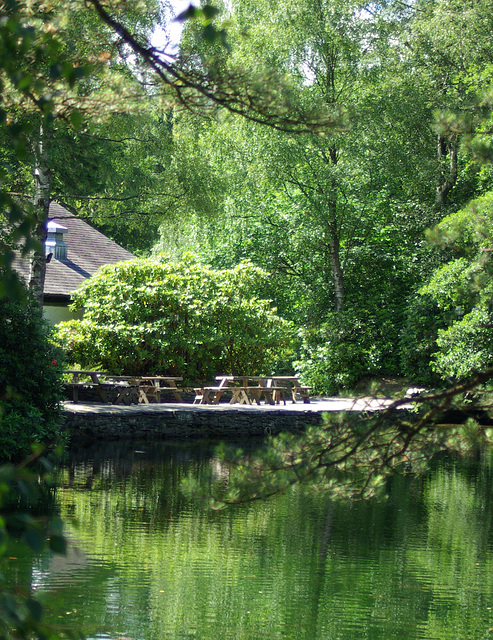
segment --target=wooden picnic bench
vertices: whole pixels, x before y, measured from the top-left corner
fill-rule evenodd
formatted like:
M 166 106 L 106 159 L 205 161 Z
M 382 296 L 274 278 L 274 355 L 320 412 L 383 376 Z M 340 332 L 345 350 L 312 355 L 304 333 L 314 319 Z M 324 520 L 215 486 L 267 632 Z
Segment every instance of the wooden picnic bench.
M 265 403 L 270 405 L 279 404 L 282 400 L 285 405 L 286 403 L 284 392 L 286 391 L 285 387 L 270 387 L 255 385 L 257 386 L 243 386 L 231 387 L 232 395 L 231 404 L 261 404 L 262 395 L 264 397 Z
M 194 388 L 195 398 L 192 404 L 218 404 L 227 388 L 229 378 L 226 376 L 219 376 L 215 378 L 220 382 L 217 386 L 211 386 Z
M 194 388 L 195 394 L 194 404 L 218 404 L 226 391 L 232 394 L 230 404 L 260 404 L 263 395 L 266 404 L 278 404 L 282 401 L 286 405 L 286 394 L 291 394 L 292 401 L 296 403 L 299 396 L 306 403 L 310 402 L 310 387 L 300 385 L 298 378 L 291 376 L 235 376 L 225 375 L 215 377 L 219 384 L 215 386 L 209 386 Z
M 298 395 L 304 403 L 310 403 L 310 392 L 312 391 L 312 387 L 306 386 L 301 385 L 298 378 L 293 376 L 276 376 L 274 379 L 276 384 L 285 385 L 288 390 L 291 394 L 293 403 L 297 403 Z
M 310 392 L 313 388 L 306 386 L 302 386 L 296 376 L 275 376 L 219 376 L 215 379 L 225 379 L 233 383 L 240 382 L 244 387 L 248 386 L 249 381 L 257 381 L 260 388 L 273 389 L 277 392 L 277 404 L 281 399 L 285 399 L 285 394 L 290 393 L 293 404 L 297 402 L 299 396 L 305 404 L 310 402 Z
M 102 402 L 116 404 L 135 404 L 140 403 L 147 404 L 152 400 L 158 403 L 161 402 L 161 394 L 166 391 L 172 393 L 177 402 L 183 402 L 182 397 L 176 383 L 182 377 L 160 376 L 114 376 L 101 371 L 77 370 L 65 370 L 64 373 L 71 375 L 71 381 L 64 384 L 66 389 L 72 393 L 72 399 L 75 404 L 79 401 L 79 390 L 94 388 Z M 80 378 L 90 378 L 84 381 Z M 112 389 L 112 394 L 108 393 Z
M 85 389 L 95 389 L 102 402 L 108 402 L 107 391 L 114 386 L 113 385 L 102 380 L 102 376 L 106 376 L 105 372 L 89 370 L 65 370 L 62 372 L 71 376 L 71 380 L 64 383 L 65 388 L 71 392 L 73 402 L 78 404 L 79 398 L 79 391 Z M 81 380 L 81 378 L 89 378 L 89 380 Z
M 213 386 L 209 387 L 202 387 L 194 388 L 195 396 L 193 404 L 218 404 L 222 396 L 226 390 L 226 388 L 218 386 Z
M 177 381 L 181 381 L 183 377 L 165 376 L 109 376 L 109 380 L 117 387 L 117 396 L 113 404 L 148 404 L 152 399 L 157 403 L 161 403 L 161 393 L 166 392 L 171 392 L 177 402 L 183 402 L 181 394 L 176 384 Z

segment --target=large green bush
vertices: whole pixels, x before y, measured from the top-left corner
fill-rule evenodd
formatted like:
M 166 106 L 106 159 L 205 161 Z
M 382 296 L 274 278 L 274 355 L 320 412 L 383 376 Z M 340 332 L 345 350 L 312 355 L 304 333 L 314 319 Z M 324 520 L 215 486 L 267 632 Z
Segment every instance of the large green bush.
M 387 357 L 382 348 L 385 343 L 382 339 L 381 330 L 374 318 L 360 316 L 350 309 L 343 312 L 328 314 L 326 322 L 316 329 L 302 329 L 301 334 L 301 355 L 299 361 L 294 364 L 304 383 L 313 387 L 314 392 L 322 394 L 335 394 L 342 390 L 347 390 L 354 386 L 362 377 L 380 372 Z
M 437 347 L 436 342 L 439 330 L 447 327 L 447 319 L 441 311 L 436 301 L 429 295 L 423 293 L 410 296 L 407 303 L 405 319 L 399 338 L 399 351 L 401 370 L 402 374 L 411 380 L 413 384 L 426 385 L 435 385 L 439 382 L 439 378 L 433 371 L 431 367 L 431 358 Z
M 29 453 L 33 444 L 37 443 L 50 446 L 62 440 L 60 404 L 61 393 L 59 356 L 50 344 L 48 338 L 48 330 L 37 307 L 29 304 L 24 305 L 4 299 L 0 300 L 0 460 L 17 459 Z
M 442 377 L 456 379 L 466 378 L 474 372 L 483 370 L 493 365 L 493 314 L 491 309 L 476 307 L 459 321 L 453 323 L 449 328 L 440 330 L 437 341 L 438 351 L 432 355 L 432 369 Z
M 57 338 L 66 351 L 69 360 L 84 367 L 99 366 L 112 373 L 141 374 L 176 374 L 188 380 L 210 379 L 215 373 L 239 373 L 252 374 L 269 372 L 285 359 L 290 350 L 290 331 L 287 322 L 280 318 L 262 294 L 269 276 L 266 272 L 248 263 L 239 264 L 235 269 L 214 270 L 196 262 L 192 256 L 185 256 L 180 262 L 170 263 L 163 257 L 135 260 L 105 267 L 83 285 L 74 298 L 74 307 L 85 309 L 84 320 L 58 324 Z
M 436 338 L 433 351 L 429 358 L 431 370 L 442 379 L 457 379 L 464 378 L 493 364 L 493 334 L 492 330 L 493 308 L 493 264 L 491 247 L 493 240 L 493 191 L 471 202 L 467 207 L 446 217 L 430 234 L 431 239 L 449 249 L 454 257 L 436 270 L 427 283 L 419 292 L 422 297 L 430 299 L 436 308 Z

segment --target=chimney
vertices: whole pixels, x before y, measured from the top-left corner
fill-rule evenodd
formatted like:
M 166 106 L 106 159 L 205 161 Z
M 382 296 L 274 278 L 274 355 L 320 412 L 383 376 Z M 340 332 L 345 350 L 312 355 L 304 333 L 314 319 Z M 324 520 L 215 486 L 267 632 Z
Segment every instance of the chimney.
M 50 255 L 58 260 L 63 260 L 67 259 L 67 246 L 63 239 L 63 234 L 67 232 L 67 228 L 59 224 L 52 220 L 49 220 L 47 226 L 47 236 L 45 244 L 45 253 L 48 262 L 51 258 Z

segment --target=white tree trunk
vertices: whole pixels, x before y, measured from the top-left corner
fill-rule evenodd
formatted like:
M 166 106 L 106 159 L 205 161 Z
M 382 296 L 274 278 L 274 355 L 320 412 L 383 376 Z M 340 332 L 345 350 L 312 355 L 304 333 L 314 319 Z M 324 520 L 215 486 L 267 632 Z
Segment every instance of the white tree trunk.
M 45 246 L 50 199 L 50 174 L 46 132 L 41 124 L 35 154 L 35 181 L 34 212 L 36 219 L 36 225 L 33 231 L 33 239 L 37 241 L 39 247 L 30 255 L 30 268 L 29 287 L 38 306 L 42 309 L 46 269 Z

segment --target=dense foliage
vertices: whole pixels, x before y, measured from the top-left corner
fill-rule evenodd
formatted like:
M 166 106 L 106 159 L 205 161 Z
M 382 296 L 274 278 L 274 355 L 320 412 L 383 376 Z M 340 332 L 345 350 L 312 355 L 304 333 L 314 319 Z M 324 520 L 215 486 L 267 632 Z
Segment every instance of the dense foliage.
M 313 387 L 315 393 L 328 393 L 335 396 L 342 389 L 352 389 L 362 377 L 375 375 L 381 372 L 385 365 L 385 355 L 381 350 L 383 342 L 377 325 L 368 320 L 364 322 L 355 312 L 344 311 L 330 314 L 325 322 L 316 329 L 301 331 L 301 339 L 300 358 L 295 365 L 303 380 Z
M 73 362 L 121 373 L 176 373 L 192 380 L 219 372 L 279 372 L 292 361 L 317 391 L 335 393 L 369 374 L 391 372 L 428 384 L 465 377 L 467 384 L 416 401 L 423 410 L 396 423 L 369 414 L 366 421 L 340 420 L 302 436 L 274 440 L 261 460 L 238 460 L 238 477 L 218 497 L 226 502 L 268 496 L 295 482 L 312 479 L 334 496 L 375 495 L 383 489 L 387 472 L 412 463 L 415 470 L 441 447 L 460 449 L 468 441 L 489 443 L 489 434 L 472 421 L 456 433 L 437 428 L 454 397 L 492 379 L 492 363 L 491 206 L 492 170 L 484 161 L 491 160 L 492 94 L 482 90 L 493 82 L 492 0 L 364 3 L 357 0 L 233 0 L 186 10 L 182 19 L 189 18 L 179 50 L 149 42 L 166 2 L 15 0 L 0 8 L 0 201 L 6 224 L 0 225 L 1 266 L 0 295 L 19 296 L 19 286 L 10 269 L 13 242 L 23 241 L 25 251 L 36 248 L 42 268 L 44 216 L 50 196 L 72 204 L 126 247 L 141 252 L 150 251 L 162 223 L 160 246 L 177 256 L 192 248 L 202 262 L 150 260 L 105 269 L 79 292 L 75 303 L 86 308 L 85 320 L 60 327 L 59 336 Z M 14 458 L 35 443 L 59 440 L 57 366 L 36 311 L 0 301 L 1 455 Z M 40 606 L 28 596 L 6 590 L 0 602 L 3 635 L 51 637 L 42 626 Z M 18 468 L 0 468 L 0 493 L 19 480 L 18 490 L 32 483 Z M 290 327 L 272 309 L 269 299 L 297 329 L 301 348 L 293 354 Z M 438 224 L 434 245 L 425 243 L 425 230 Z M 32 540 L 33 522 L 23 518 L 26 536 Z M 35 189 L 38 206 L 25 205 Z M 55 548 L 64 544 L 54 531 Z
M 177 254 L 190 248 L 215 267 L 232 267 L 245 258 L 270 272 L 277 285 L 273 299 L 281 314 L 295 323 L 304 339 L 296 365 L 319 391 L 333 393 L 353 385 L 360 377 L 376 373 L 402 375 L 428 385 L 449 374 L 432 364 L 439 330 L 448 325 L 430 297 L 428 305 L 416 297 L 433 272 L 451 258 L 449 248 L 437 248 L 425 241 L 425 232 L 491 186 L 491 170 L 474 164 L 475 157 L 487 147 L 489 100 L 477 91 L 490 75 L 492 52 L 489 34 L 489 2 L 469 3 L 467 13 L 455 2 L 421 2 L 412 6 L 391 2 L 377 9 L 355 1 L 279 2 L 274 13 L 270 2 L 237 0 L 226 7 L 230 50 L 221 54 L 221 65 L 233 68 L 243 65 L 265 70 L 274 65 L 290 77 L 292 91 L 300 100 L 325 102 L 340 117 L 339 125 L 323 135 L 268 130 L 233 117 L 193 118 L 182 112 L 174 112 L 171 155 L 184 172 L 178 177 L 189 210 L 163 225 L 160 248 Z M 196 49 L 192 30 L 181 43 L 184 55 Z M 186 186 L 195 185 L 203 198 L 190 196 Z M 206 59 L 206 51 L 199 50 L 195 63 Z
M 62 521 L 53 504 L 54 470 L 52 463 L 37 452 L 18 465 L 8 464 L 0 465 L 0 566 L 3 575 L 6 564 L 16 558 L 13 554 L 17 554 L 22 550 L 28 553 L 38 553 L 42 550 L 65 554 L 67 544 L 62 532 Z M 20 582 L 14 586 L 3 580 L 0 586 L 0 636 L 6 640 L 26 640 L 34 638 L 41 640 L 58 640 L 65 635 L 61 629 L 55 629 L 44 621 L 43 615 L 44 611 L 42 600 L 37 594 L 33 594 L 29 586 Z M 81 635 L 71 633 L 72 638 Z
M 491 281 L 492 271 L 491 257 L 492 235 L 493 194 L 489 192 L 462 209 L 444 218 L 431 235 L 434 241 L 450 247 L 453 255 L 452 259 L 436 270 L 428 282 L 421 290 L 421 295 L 433 299 L 437 308 L 437 315 L 443 323 L 436 336 L 437 350 L 431 355 L 432 367 L 440 376 L 455 379 L 464 379 L 475 371 L 481 371 L 493 364 L 493 351 L 492 312 L 493 294 Z
M 392 1 L 376 8 L 358 0 L 283 2 L 241 0 L 187 9 L 180 19 L 185 25 L 179 49 L 169 42 L 169 6 L 126 2 L 123 9 L 109 2 L 66 0 L 58 5 L 16 2 L 16 20 L 5 23 L 2 33 L 10 57 L 4 61 L 6 119 L 0 148 L 6 169 L 4 184 L 11 192 L 29 192 L 41 109 L 47 141 L 51 195 L 73 206 L 120 243 L 141 254 L 151 250 L 163 222 L 160 248 L 176 257 L 190 249 L 215 268 L 234 268 L 245 259 L 270 273 L 271 297 L 280 314 L 297 325 L 305 347 L 293 359 L 319 390 L 333 393 L 374 372 L 405 375 L 426 383 L 452 372 L 433 355 L 438 334 L 450 321 L 428 304 L 434 318 L 419 318 L 417 292 L 451 255 L 424 242 L 425 231 L 491 188 L 491 169 L 484 165 L 478 170 L 473 159 L 488 159 L 490 95 L 481 91 L 491 80 L 491 8 L 489 0 L 465 3 L 421 1 L 410 6 Z M 159 21 L 162 56 L 149 44 Z M 458 340 L 470 344 L 464 323 Z M 12 221 L 21 215 L 10 202 Z
M 0 459 L 7 460 L 18 459 L 30 453 L 32 444 L 54 445 L 63 441 L 63 434 L 59 404 L 61 397 L 60 374 L 61 370 L 60 353 L 50 345 L 48 329 L 42 319 L 39 311 L 32 304 L 24 305 L 4 299 L 0 301 L 0 398 L 1 404 Z
M 108 269 L 83 288 L 75 303 L 86 308 L 85 320 L 59 328 L 72 361 L 117 372 L 170 372 L 194 379 L 220 372 L 280 370 L 292 362 L 317 391 L 336 393 L 371 373 L 403 374 L 423 384 L 467 378 L 491 365 L 491 165 L 491 93 L 482 89 L 491 84 L 493 64 L 491 0 L 394 2 L 376 5 L 354 0 L 280 0 L 234 0 L 186 10 L 181 19 L 186 23 L 179 50 L 149 44 L 159 15 L 159 4 L 65 0 L 59 3 L 10 3 L 0 24 L 2 101 L 0 112 L 3 202 L 8 222 L 18 225 L 13 237 L 2 238 L 6 267 L 12 257 L 10 241 L 24 239 L 32 249 L 32 225 L 42 241 L 43 214 L 26 215 L 11 195 L 32 191 L 31 176 L 46 177 L 42 202 L 51 194 L 68 199 L 122 243 L 140 252 L 151 251 L 161 222 L 160 247 L 178 257 L 187 249 L 199 253 L 199 262 L 165 263 L 159 259 Z M 297 329 L 299 351 L 292 354 L 288 326 L 272 311 L 268 298 Z M 3 291 L 11 291 L 14 283 L 5 278 Z
M 185 256 L 181 262 L 171 263 L 164 257 L 148 260 L 137 260 L 104 267 L 80 288 L 74 298 L 74 306 L 85 308 L 84 320 L 61 323 L 57 328 L 58 339 L 65 348 L 69 360 L 84 367 L 97 365 L 113 373 L 142 374 L 171 374 L 183 376 L 187 380 L 209 379 L 218 373 L 266 373 L 283 366 L 290 352 L 290 331 L 288 323 L 279 317 L 263 295 L 268 285 L 268 274 L 248 263 L 243 263 L 232 269 L 214 270 L 197 262 L 191 256 Z

